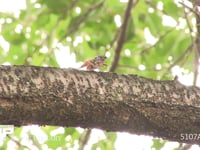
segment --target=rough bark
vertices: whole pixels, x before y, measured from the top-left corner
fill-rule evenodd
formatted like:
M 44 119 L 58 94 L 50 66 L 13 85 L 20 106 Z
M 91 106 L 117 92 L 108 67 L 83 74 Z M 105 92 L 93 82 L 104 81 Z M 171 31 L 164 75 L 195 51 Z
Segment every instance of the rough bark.
M 67 69 L 19 66 L 0 66 L 0 124 L 13 124 L 18 126 L 30 123 L 42 125 L 49 125 L 68 126 L 88 128 L 99 128 L 108 131 L 125 131 L 137 134 L 150 135 L 180 142 L 195 143 L 200 143 L 200 89 L 196 87 L 187 87 L 182 85 L 175 80 L 171 81 L 158 81 L 141 77 L 134 75 L 118 75 L 114 73 L 106 72 L 98 72 L 82 71 L 74 69 Z M 188 134 L 197 134 L 198 138 L 187 139 Z

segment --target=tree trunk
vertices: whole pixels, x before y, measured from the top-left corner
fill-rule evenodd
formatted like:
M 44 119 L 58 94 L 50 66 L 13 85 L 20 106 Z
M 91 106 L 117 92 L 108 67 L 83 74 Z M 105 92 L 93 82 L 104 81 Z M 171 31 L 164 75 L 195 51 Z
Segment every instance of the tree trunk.
M 89 128 L 99 128 L 108 131 L 125 131 L 136 134 L 151 135 L 157 137 L 161 137 L 165 139 L 191 143 L 200 143 L 200 90 L 196 87 L 185 87 L 175 80 L 171 81 L 158 81 L 141 77 L 134 75 L 118 75 L 114 73 L 106 72 L 98 72 L 82 71 L 74 69 L 63 69 L 46 67 L 16 66 L 0 66 L 0 124 L 8 124 L 20 126 L 30 123 L 42 125 L 48 125 L 67 126 Z

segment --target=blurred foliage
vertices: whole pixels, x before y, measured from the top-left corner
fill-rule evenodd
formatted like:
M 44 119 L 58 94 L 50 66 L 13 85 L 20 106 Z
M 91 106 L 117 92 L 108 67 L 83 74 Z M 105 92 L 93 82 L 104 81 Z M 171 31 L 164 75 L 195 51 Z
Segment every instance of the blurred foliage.
M 110 55 L 107 61 L 108 66 L 107 71 L 111 65 L 116 46 L 116 41 L 120 29 L 115 20 L 123 21 L 123 16 L 127 3 L 123 3 L 115 0 L 107 0 L 103 1 L 87 0 L 82 1 L 76 0 L 26 0 L 26 9 L 20 10 L 19 16 L 9 11 L 0 13 L 0 64 L 23 65 L 50 66 L 60 67 L 58 61 L 55 55 L 55 50 L 61 51 L 63 47 L 70 47 L 70 54 L 75 54 L 77 63 L 94 57 L 97 55 Z M 140 0 L 133 9 L 127 32 L 126 41 L 123 46 L 118 67 L 115 72 L 122 74 L 137 74 L 146 77 L 156 79 L 172 79 L 171 68 L 177 64 L 191 72 L 193 71 L 193 65 L 194 55 L 193 51 L 188 49 L 192 42 L 192 38 L 189 26 L 193 29 L 195 34 L 195 24 L 186 24 L 196 18 L 192 14 L 188 15 L 188 21 L 185 20 L 184 7 L 171 1 L 145 0 Z M 27 138 L 31 144 L 40 149 L 45 148 L 40 145 L 42 144 L 52 149 L 60 148 L 65 149 L 72 147 L 76 149 L 83 134 L 74 128 L 65 128 L 63 133 L 57 134 L 53 140 L 51 133 L 60 127 L 54 127 L 49 126 L 40 128 L 46 135 L 48 140 L 41 144 L 39 139 L 35 138 L 34 133 L 27 132 Z M 115 149 L 114 144 L 117 138 L 115 133 L 105 133 L 106 138 L 100 140 L 92 145 L 92 149 Z M 16 141 L 6 137 L 1 148 L 6 149 L 9 141 L 13 141 L 21 149 L 28 149 L 22 146 L 28 144 L 23 142 L 24 128 L 16 128 L 14 135 Z M 159 149 L 163 147 L 165 143 L 160 142 L 160 140 L 153 140 L 152 148 Z M 146 37 L 148 30 L 150 33 L 150 37 Z M 154 42 L 146 42 L 150 39 L 154 39 Z M 171 19 L 166 21 L 166 16 Z M 141 65 L 146 68 L 141 70 Z M 72 63 L 66 60 L 66 63 L 70 64 Z M 58 45 L 62 44 L 62 48 Z M 159 64 L 160 68 L 156 68 Z
M 151 148 L 153 149 L 153 148 L 157 150 L 159 150 L 163 148 L 166 142 L 167 141 L 163 141 L 159 139 L 153 139 L 153 144 Z

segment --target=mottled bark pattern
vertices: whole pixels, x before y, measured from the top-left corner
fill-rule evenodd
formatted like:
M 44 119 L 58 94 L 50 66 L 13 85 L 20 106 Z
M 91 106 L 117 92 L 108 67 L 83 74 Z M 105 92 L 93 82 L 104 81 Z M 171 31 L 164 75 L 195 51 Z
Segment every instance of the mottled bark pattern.
M 66 69 L 19 66 L 0 66 L 0 124 L 4 124 L 25 125 L 29 123 L 44 125 L 49 125 L 68 126 L 90 128 L 100 128 L 109 131 L 126 131 L 132 133 L 150 135 L 183 142 L 181 139 L 181 134 L 190 133 L 195 133 L 200 134 L 200 89 L 196 87 L 187 87 L 182 85 L 176 81 L 157 81 L 133 75 L 118 75 L 114 73 L 104 72 L 82 71 L 74 69 Z M 200 143 L 198 139 L 184 142 L 193 143 Z

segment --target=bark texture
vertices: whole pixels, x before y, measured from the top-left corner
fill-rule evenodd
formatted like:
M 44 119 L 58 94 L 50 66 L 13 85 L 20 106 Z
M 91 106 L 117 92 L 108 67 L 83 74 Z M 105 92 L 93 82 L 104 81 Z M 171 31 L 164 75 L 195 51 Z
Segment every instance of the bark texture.
M 19 126 L 30 123 L 42 125 L 49 125 L 68 126 L 88 128 L 99 128 L 108 131 L 125 131 L 136 134 L 151 135 L 155 137 L 161 137 L 165 139 L 173 140 L 181 142 L 194 143 L 200 143 L 200 89 L 196 87 L 187 87 L 182 85 L 176 81 L 158 81 L 132 75 L 118 75 L 114 73 L 106 72 L 102 72 L 82 71 L 74 69 L 63 69 L 46 67 L 16 66 L 0 66 L 0 124 L 13 124 Z M 199 138 L 186 139 L 188 134 L 198 134 Z

